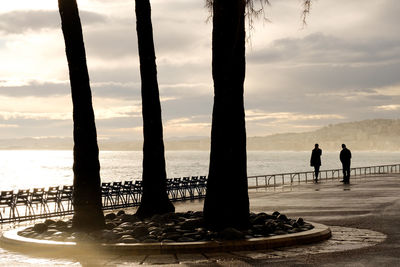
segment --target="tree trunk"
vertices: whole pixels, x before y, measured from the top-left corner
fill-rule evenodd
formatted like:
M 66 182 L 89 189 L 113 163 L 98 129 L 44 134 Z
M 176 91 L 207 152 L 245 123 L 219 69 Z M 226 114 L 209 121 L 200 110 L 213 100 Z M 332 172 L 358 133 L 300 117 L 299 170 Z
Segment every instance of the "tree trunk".
M 208 228 L 221 229 L 228 227 L 244 228 L 248 227 L 249 215 L 249 204 L 247 179 L 246 138 L 244 104 L 243 98 L 245 73 L 245 27 L 244 22 L 245 0 L 213 0 L 212 69 L 214 84 L 214 102 L 212 118 L 211 145 L 210 162 L 206 197 L 204 205 L 204 217 Z
M 98 157 L 99 151 L 97 143 L 97 138 L 94 114 L 92 104 L 92 99 L 84 45 L 81 25 L 76 0 L 60 0 L 58 1 L 62 24 L 62 29 L 65 42 L 71 87 L 73 105 L 74 139 L 74 162 L 73 166 L 74 176 L 73 207 L 74 205 L 73 227 L 80 230 L 89 231 L 103 228 L 105 224 L 102 208 L 100 182 L 100 166 Z
M 166 177 L 162 120 L 157 77 L 157 72 L 154 45 L 151 18 L 151 9 L 149 0 L 135 0 L 135 8 L 137 21 L 136 25 L 139 51 L 141 82 L 143 129 L 144 140 L 143 149 L 143 172 L 142 176 L 143 192 L 141 203 L 136 214 L 142 218 L 150 217 L 155 214 L 161 214 L 174 211 L 175 209 L 168 197 L 166 190 Z

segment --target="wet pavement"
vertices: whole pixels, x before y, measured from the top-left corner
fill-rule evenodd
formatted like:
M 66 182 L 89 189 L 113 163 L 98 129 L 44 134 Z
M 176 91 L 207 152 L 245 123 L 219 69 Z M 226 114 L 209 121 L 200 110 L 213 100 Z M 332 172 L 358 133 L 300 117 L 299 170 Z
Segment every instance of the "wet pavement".
M 292 218 L 301 217 L 308 221 L 321 223 L 330 227 L 332 231 L 332 239 L 315 244 L 269 250 L 245 251 L 217 253 L 146 255 L 112 254 L 86 251 L 79 255 L 63 255 L 58 252 L 44 256 L 32 250 L 28 255 L 6 249 L 0 247 L 0 266 L 62 266 L 66 265 L 87 266 L 129 266 L 142 265 L 227 266 L 262 266 L 266 265 L 275 266 L 400 266 L 400 175 L 392 175 L 352 179 L 350 185 L 344 185 L 337 181 L 322 181 L 318 184 L 303 184 L 267 190 L 260 189 L 250 191 L 251 210 L 255 212 L 264 212 L 271 213 L 276 210 Z M 177 211 L 202 210 L 202 201 L 197 200 L 192 202 L 175 203 Z

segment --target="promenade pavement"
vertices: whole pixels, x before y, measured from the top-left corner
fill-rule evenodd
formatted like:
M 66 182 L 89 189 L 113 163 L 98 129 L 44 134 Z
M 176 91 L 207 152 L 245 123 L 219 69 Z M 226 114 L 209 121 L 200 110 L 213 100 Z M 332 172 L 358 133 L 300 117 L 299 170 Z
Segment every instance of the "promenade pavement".
M 182 254 L 148 255 L 89 255 L 82 256 L 72 255 L 68 257 L 54 254 L 51 258 L 33 254 L 26 255 L 0 248 L 0 266 L 27 266 L 31 265 L 46 266 L 61 266 L 65 265 L 90 266 L 130 266 L 141 265 L 186 266 L 333 266 L 400 266 L 400 174 L 395 174 L 352 178 L 350 185 L 344 185 L 338 181 L 322 181 L 317 184 L 298 184 L 266 190 L 262 189 L 253 190 L 249 191 L 251 210 L 255 212 L 264 212 L 271 213 L 276 210 L 292 218 L 302 217 L 307 221 L 321 223 L 330 227 L 332 231 L 332 239 L 315 244 L 261 251 L 247 251 L 216 253 Z M 203 201 L 196 200 L 175 204 L 177 211 L 202 210 Z

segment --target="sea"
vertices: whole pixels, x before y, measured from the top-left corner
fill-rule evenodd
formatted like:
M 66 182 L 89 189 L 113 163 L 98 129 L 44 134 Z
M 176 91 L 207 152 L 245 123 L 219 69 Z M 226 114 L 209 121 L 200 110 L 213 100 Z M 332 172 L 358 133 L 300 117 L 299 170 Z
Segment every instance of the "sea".
M 0 190 L 12 190 L 63 185 L 73 185 L 73 174 L 72 170 L 73 158 L 72 151 L 62 150 L 58 151 L 32 150 L 1 150 L 0 155 Z M 248 176 L 307 171 L 313 170 L 309 163 L 311 151 L 296 152 L 292 151 L 248 151 L 247 156 Z M 140 180 L 142 171 L 142 151 L 100 151 L 101 176 L 102 182 L 124 181 L 131 180 Z M 166 151 L 166 169 L 168 178 L 207 175 L 209 164 L 209 151 Z M 362 151 L 363 152 L 352 151 L 352 167 L 362 167 L 400 163 L 400 152 Z M 336 152 L 323 152 L 321 170 L 328 169 L 340 169 L 339 151 Z

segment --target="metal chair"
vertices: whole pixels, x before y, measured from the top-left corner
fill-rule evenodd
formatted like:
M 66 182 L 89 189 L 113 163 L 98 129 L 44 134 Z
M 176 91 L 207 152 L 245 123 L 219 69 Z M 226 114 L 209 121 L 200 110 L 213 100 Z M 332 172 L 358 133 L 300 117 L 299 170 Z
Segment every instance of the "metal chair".
M 14 205 L 15 209 L 14 216 L 16 213 L 17 217 L 19 221 L 26 219 L 33 219 L 35 214 L 32 206 L 31 199 L 31 193 L 29 189 L 22 189 L 18 190 L 15 196 L 15 198 Z M 18 207 L 23 205 L 25 209 L 24 216 L 21 216 Z
M 101 191 L 103 208 L 106 209 L 113 209 L 114 207 L 114 206 L 110 191 L 111 185 L 111 183 L 101 183 Z
M 199 198 L 199 195 L 197 194 L 198 180 L 198 176 L 192 176 L 189 181 L 189 190 L 190 198 L 192 199 Z
M 60 191 L 59 194 L 60 207 L 62 211 L 63 214 L 66 214 L 72 212 L 72 200 L 73 190 L 73 186 L 71 185 L 68 186 L 64 185 Z M 65 202 L 66 202 L 67 209 L 66 210 L 63 204 Z
M 181 178 L 173 178 L 173 184 L 172 186 L 174 193 L 173 193 L 175 197 L 174 200 L 180 200 L 182 198 L 181 189 Z
M 170 200 L 174 201 L 176 200 L 176 196 L 173 183 L 173 179 L 171 178 L 167 178 L 166 181 L 166 188 L 167 194 Z
M 30 195 L 30 204 L 32 208 L 33 213 L 35 218 L 38 217 L 45 217 L 47 216 L 47 212 L 46 205 L 44 197 L 45 197 L 45 189 L 43 188 L 34 188 Z M 35 213 L 35 209 L 33 209 L 33 205 L 37 206 L 36 207 L 36 211 L 40 210 L 39 211 L 39 215 Z
M 124 198 L 125 206 L 125 207 L 134 206 L 137 201 L 136 202 L 136 197 L 134 191 L 134 186 L 133 181 L 125 181 L 123 185 L 122 186 L 121 193 Z
M 182 200 L 186 198 L 186 193 L 184 189 L 183 190 L 183 186 L 182 179 L 180 178 L 173 178 L 173 190 L 176 192 L 174 192 L 176 195 L 176 200 Z
M 190 177 L 183 177 L 181 183 L 180 188 L 181 186 L 181 191 L 183 194 L 182 198 L 183 200 L 187 199 L 186 193 L 189 193 L 189 198 L 192 198 L 192 193 L 190 185 Z
M 206 192 L 207 183 L 207 179 L 206 176 L 200 176 L 199 180 L 198 181 L 197 188 L 198 194 L 200 198 L 205 196 Z
M 3 211 L 0 210 L 0 219 L 1 223 L 8 222 L 12 221 L 15 217 L 15 198 L 14 194 L 12 190 L 8 191 L 1 191 L 0 194 L 0 209 L 3 208 Z M 5 213 L 6 209 L 9 209 L 9 214 L 8 218 L 4 218 L 3 216 L 3 212 L 5 216 Z
M 122 182 L 113 182 L 112 184 L 110 193 L 112 198 L 114 202 L 114 208 L 120 208 L 125 206 L 125 199 L 122 194 Z
M 133 187 L 133 192 L 135 196 L 136 201 L 136 205 L 138 205 L 140 204 L 143 191 L 142 181 L 140 180 L 136 180 Z
M 60 191 L 60 186 L 51 186 L 53 187 L 49 187 L 47 191 L 45 192 L 44 201 L 45 208 L 47 208 L 47 212 L 49 216 L 51 214 L 58 215 L 62 212 L 61 204 Z M 54 208 L 55 209 L 51 210 L 49 205 L 50 203 L 54 203 Z

